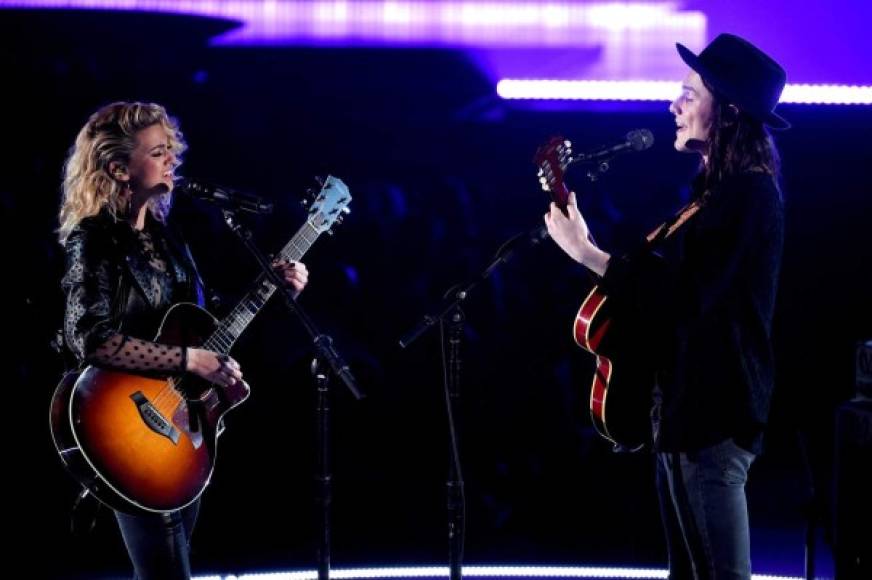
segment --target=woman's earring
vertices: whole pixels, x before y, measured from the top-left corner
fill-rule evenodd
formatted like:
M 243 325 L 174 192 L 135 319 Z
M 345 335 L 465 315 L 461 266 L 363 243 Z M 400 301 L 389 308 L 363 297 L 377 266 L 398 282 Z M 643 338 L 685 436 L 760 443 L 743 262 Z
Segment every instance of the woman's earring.
M 121 194 L 122 198 L 126 198 L 126 213 L 129 215 L 132 211 L 132 193 L 131 188 L 129 182 L 123 182 Z

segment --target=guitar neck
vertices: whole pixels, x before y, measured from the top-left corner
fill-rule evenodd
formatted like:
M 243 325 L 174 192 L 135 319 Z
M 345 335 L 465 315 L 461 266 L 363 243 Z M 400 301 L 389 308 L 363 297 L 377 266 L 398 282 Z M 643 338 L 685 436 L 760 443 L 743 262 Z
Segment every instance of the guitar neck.
M 256 281 L 254 289 L 245 295 L 207 340 L 203 343 L 203 348 L 226 354 L 230 351 L 235 342 L 267 302 L 276 290 L 276 286 L 267 278 L 265 274 L 261 274 Z M 307 221 L 282 249 L 278 257 L 285 260 L 294 262 L 301 259 L 321 234 Z

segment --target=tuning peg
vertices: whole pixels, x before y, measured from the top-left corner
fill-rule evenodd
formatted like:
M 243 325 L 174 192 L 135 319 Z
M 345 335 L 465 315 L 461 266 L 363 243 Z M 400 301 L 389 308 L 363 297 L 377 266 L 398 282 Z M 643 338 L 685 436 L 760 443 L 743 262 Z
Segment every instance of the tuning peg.
M 343 214 L 347 215 L 351 213 L 351 209 L 347 206 L 346 206 L 341 209 Z
M 540 177 L 542 177 L 544 172 L 543 173 L 543 169 L 540 167 L 537 172 L 537 176 Z
M 342 224 L 344 220 L 344 216 L 343 215 L 340 215 L 336 218 L 335 223 L 339 225 L 341 225 Z
M 334 233 L 331 227 L 330 229 L 327 229 L 326 232 L 328 235 L 333 236 L 334 234 Z
M 320 191 L 310 187 L 306 187 L 304 194 L 304 206 L 312 205 L 311 204 L 316 201 L 316 197 Z
M 304 198 L 300 200 L 300 204 L 305 208 L 308 208 L 310 204 L 310 199 L 306 198 Z

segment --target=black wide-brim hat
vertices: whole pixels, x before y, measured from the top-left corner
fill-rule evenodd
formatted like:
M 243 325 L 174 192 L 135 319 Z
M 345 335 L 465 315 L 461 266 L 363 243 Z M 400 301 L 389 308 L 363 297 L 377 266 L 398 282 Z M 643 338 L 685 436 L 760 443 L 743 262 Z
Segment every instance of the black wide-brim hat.
M 778 115 L 774 111 L 786 82 L 786 73 L 778 63 L 751 43 L 737 36 L 730 34 L 719 34 L 698 56 L 680 43 L 676 44 L 677 49 L 684 62 L 730 102 L 754 118 L 775 129 L 790 129 L 790 123 Z

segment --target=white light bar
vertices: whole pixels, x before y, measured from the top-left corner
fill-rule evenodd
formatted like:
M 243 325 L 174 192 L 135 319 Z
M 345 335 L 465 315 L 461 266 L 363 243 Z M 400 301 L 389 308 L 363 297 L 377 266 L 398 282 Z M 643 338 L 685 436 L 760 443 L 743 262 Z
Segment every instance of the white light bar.
M 560 578 L 653 579 L 666 579 L 669 573 L 662 569 L 648 569 L 604 567 L 550 566 L 463 566 L 464 577 L 499 578 Z M 446 578 L 450 575 L 448 567 L 423 567 L 364 568 L 356 569 L 332 569 L 329 577 L 339 579 L 416 578 Z M 318 577 L 316 569 L 309 571 L 257 573 L 223 576 L 195 577 L 195 580 L 214 580 L 219 577 L 225 580 L 314 580 Z M 752 580 L 803 580 L 797 577 L 753 574 Z
M 872 104 L 872 86 L 819 84 L 799 84 L 795 85 L 787 85 L 784 90 L 780 102 L 804 104 L 852 104 L 867 105 Z
M 499 96 L 505 99 L 552 100 L 569 100 L 672 101 L 680 92 L 682 83 L 669 81 L 618 81 L 596 80 L 585 81 L 565 80 L 536 80 L 504 79 L 498 82 L 496 89 Z
M 502 578 L 518 577 L 523 578 L 605 578 L 628 579 L 667 579 L 667 570 L 628 569 L 595 567 L 546 567 L 524 566 L 465 566 L 462 573 L 466 577 Z M 448 567 L 415 567 L 401 568 L 375 568 L 334 570 L 330 571 L 330 578 L 350 580 L 355 579 L 403 578 L 446 578 L 450 575 Z M 240 575 L 233 580 L 305 580 L 317 578 L 316 571 L 306 572 L 277 573 Z
M 505 99 L 540 100 L 640 101 L 672 101 L 680 92 L 680 83 L 671 81 L 598 81 L 531 79 L 504 79 L 498 82 L 496 89 L 499 96 Z M 872 86 L 813 84 L 788 84 L 782 94 L 780 103 L 844 105 L 872 105 Z

